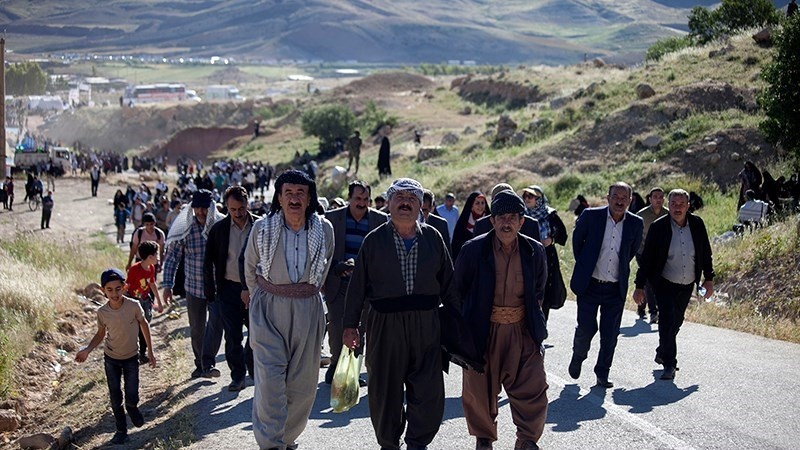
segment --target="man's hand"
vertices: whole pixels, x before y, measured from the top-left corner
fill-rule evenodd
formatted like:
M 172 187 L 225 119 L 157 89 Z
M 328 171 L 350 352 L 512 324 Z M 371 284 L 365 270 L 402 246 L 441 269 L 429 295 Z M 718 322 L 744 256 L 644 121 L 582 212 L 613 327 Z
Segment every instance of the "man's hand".
M 163 313 L 164 308 L 161 302 L 157 300 L 155 304 L 155 308 L 158 313 Z
M 633 298 L 635 302 L 637 305 L 641 305 L 645 303 L 645 293 L 644 289 L 638 288 L 634 290 L 633 294 Z
M 247 290 L 243 290 L 240 295 L 242 301 L 244 305 L 245 309 L 249 309 L 250 297 L 249 291 Z
M 548 237 L 541 242 L 544 247 L 550 246 L 553 242 L 553 239 L 549 237 Z
M 349 276 L 352 272 L 354 267 L 354 263 L 352 259 L 348 259 L 348 260 L 340 262 L 335 265 L 333 269 L 336 276 L 343 277 Z
M 77 353 L 75 358 L 76 362 L 80 363 L 84 362 L 87 358 L 89 354 L 89 353 L 88 349 L 83 349 Z
M 343 344 L 349 348 L 354 350 L 360 346 L 360 337 L 357 328 L 345 328 L 343 334 Z
M 151 368 L 156 368 L 157 366 L 157 364 L 156 359 L 152 350 L 148 350 L 148 352 L 149 364 Z
M 703 287 L 705 290 L 704 299 L 708 299 L 709 298 L 713 295 L 714 291 L 714 285 L 713 281 L 709 280 L 708 280 L 703 283 Z
M 173 299 L 172 294 L 172 289 L 170 288 L 165 288 L 164 287 L 162 296 L 163 298 L 164 304 L 168 305 L 171 304 Z

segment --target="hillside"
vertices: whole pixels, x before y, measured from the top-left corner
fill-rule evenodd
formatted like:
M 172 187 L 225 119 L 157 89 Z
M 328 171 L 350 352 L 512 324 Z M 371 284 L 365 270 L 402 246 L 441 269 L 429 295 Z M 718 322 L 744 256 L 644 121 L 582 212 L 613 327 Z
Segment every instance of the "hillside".
M 575 63 L 586 55 L 623 58 L 639 55 L 655 40 L 684 28 L 690 6 L 715 4 L 713 0 L 686 1 L 682 0 L 572 0 L 506 1 L 488 0 L 372 1 L 351 0 L 163 1 L 103 0 L 44 2 L 9 0 L 0 3 L 0 21 L 8 32 L 7 46 L 18 53 L 63 53 L 150 54 L 163 56 L 208 57 L 215 55 L 240 59 L 354 61 L 374 63 L 409 63 L 471 60 L 483 64 L 530 62 L 552 64 Z

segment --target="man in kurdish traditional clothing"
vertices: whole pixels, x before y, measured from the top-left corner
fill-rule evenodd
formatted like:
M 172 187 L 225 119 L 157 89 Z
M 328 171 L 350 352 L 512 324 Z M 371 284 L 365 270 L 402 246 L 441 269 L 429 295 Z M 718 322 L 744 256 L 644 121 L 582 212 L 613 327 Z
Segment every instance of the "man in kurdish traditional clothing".
M 453 270 L 451 259 L 441 235 L 431 226 L 418 222 L 423 196 L 423 187 L 415 180 L 402 178 L 395 181 L 387 192 L 391 220 L 368 234 L 364 240 L 350 282 L 345 303 L 343 343 L 352 349 L 360 345 L 358 329 L 365 300 L 370 306 L 366 327 L 369 344 L 366 349 L 366 360 L 369 373 L 368 385 L 370 414 L 378 443 L 382 449 L 395 450 L 400 448 L 400 438 L 404 431 L 407 450 L 426 449 L 438 431 L 444 411 L 444 394 L 438 309 L 441 302 L 459 309 L 459 303 L 452 281 Z
M 478 351 L 482 351 L 486 362 L 484 374 L 464 369 L 462 399 L 464 412 L 470 434 L 476 436 L 476 450 L 491 450 L 497 437 L 498 398 L 501 388 L 505 389 L 510 402 L 512 419 L 517 428 L 517 439 L 514 449 L 535 450 L 542 435 L 547 414 L 547 385 L 544 367 L 544 352 L 543 341 L 547 335 L 546 324 L 542 308 L 547 277 L 547 263 L 544 248 L 540 243 L 520 233 L 525 216 L 525 204 L 513 191 L 505 190 L 495 195 L 491 204 L 493 230 L 466 243 L 457 257 L 455 272 L 455 285 L 464 302 L 462 310 L 466 322 L 472 331 Z
M 253 407 L 253 429 L 259 448 L 283 450 L 297 448 L 296 440 L 305 428 L 315 399 L 322 340 L 325 328 L 323 302 L 320 292 L 330 266 L 334 248 L 333 229 L 329 221 L 315 213 L 318 207 L 316 184 L 303 172 L 291 169 L 277 178 L 271 209 L 267 216 L 255 222 L 245 249 L 245 278 L 250 294 L 250 342 L 254 355 L 255 387 Z

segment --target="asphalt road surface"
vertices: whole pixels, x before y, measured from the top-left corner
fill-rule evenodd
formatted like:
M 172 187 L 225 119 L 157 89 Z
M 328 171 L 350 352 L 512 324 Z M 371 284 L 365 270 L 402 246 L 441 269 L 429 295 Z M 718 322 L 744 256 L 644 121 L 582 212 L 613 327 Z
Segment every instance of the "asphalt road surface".
M 539 445 L 544 449 L 800 449 L 800 345 L 771 340 L 742 333 L 690 323 L 684 324 L 678 339 L 679 370 L 674 382 L 660 380 L 661 367 L 652 361 L 657 344 L 657 327 L 638 320 L 633 312 L 626 311 L 610 377 L 616 386 L 608 390 L 593 387 L 595 380 L 592 370 L 597 354 L 598 338 L 594 341 L 580 379 L 572 380 L 567 373 L 576 313 L 575 302 L 567 302 L 563 309 L 551 312 L 545 364 L 547 370 L 549 407 L 547 424 Z M 205 380 L 192 381 L 200 384 L 190 397 L 196 441 L 190 448 L 203 449 L 257 449 L 251 427 L 252 385 L 238 393 L 227 392 L 229 373 L 224 362 L 219 362 L 223 375 L 214 383 Z M 367 389 L 362 387 L 360 403 L 347 413 L 333 414 L 329 406 L 330 388 L 323 381 L 325 369 L 321 369 L 316 401 L 307 428 L 298 440 L 301 449 L 377 449 L 367 407 Z M 429 449 L 474 449 L 474 438 L 468 434 L 461 406 L 461 369 L 456 366 L 446 378 L 446 408 L 441 428 Z M 503 392 L 498 423 L 499 440 L 495 444 L 495 449 L 514 449 L 515 433 L 507 400 Z

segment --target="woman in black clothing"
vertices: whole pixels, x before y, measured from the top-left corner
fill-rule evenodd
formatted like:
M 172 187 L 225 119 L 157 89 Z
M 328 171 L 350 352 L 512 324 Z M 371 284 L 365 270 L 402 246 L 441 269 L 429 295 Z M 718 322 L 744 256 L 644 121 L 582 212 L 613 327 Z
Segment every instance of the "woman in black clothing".
M 452 259 L 455 261 L 462 246 L 473 237 L 473 228 L 475 223 L 481 218 L 485 216 L 489 216 L 491 212 L 486 197 L 480 192 L 477 191 L 470 194 L 465 203 L 454 230 L 452 240 Z

